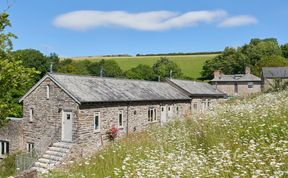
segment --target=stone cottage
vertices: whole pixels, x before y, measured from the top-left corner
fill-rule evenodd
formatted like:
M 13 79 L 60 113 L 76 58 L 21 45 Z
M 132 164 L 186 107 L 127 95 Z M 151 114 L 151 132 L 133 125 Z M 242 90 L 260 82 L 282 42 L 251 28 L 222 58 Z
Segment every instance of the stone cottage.
M 277 81 L 280 85 L 283 84 L 288 84 L 288 67 L 263 67 L 262 70 L 261 76 L 263 84 L 263 91 L 266 91 L 270 89 L 271 87 L 275 86 L 275 85 Z
M 246 96 L 257 93 L 261 92 L 261 87 L 262 83 L 261 78 L 258 77 L 252 74 L 249 67 L 246 67 L 245 72 L 245 74 L 226 75 L 222 73 L 218 70 L 214 71 L 214 77 L 210 82 L 215 88 L 225 93 L 230 96 Z
M 191 98 L 191 106 L 192 112 L 205 111 L 209 109 L 213 104 L 220 101 L 224 101 L 227 96 L 226 94 L 218 90 L 213 86 L 207 83 L 203 82 L 198 82 L 189 80 L 185 80 L 167 79 L 168 83 L 182 91 Z
M 23 128 L 24 142 L 28 151 L 35 149 L 43 150 L 47 150 L 35 165 L 38 170 L 42 171 L 59 162 L 65 155 L 64 153 L 72 151 L 78 154 L 86 154 L 100 147 L 108 141 L 107 132 L 110 128 L 115 127 L 119 129 L 119 134 L 121 135 L 140 130 L 151 124 L 163 124 L 173 117 L 182 117 L 187 114 L 190 114 L 191 102 L 191 98 L 179 90 L 167 83 L 163 82 L 155 82 L 107 78 L 84 76 L 49 73 L 44 77 L 19 101 L 23 103 Z

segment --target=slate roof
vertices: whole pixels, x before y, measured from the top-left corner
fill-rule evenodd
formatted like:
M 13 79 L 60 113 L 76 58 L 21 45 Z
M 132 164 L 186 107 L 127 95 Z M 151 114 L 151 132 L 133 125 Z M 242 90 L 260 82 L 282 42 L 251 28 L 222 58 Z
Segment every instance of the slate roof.
M 108 102 L 131 101 L 145 101 L 176 100 L 189 100 L 190 98 L 182 92 L 171 86 L 167 83 L 161 82 L 156 82 L 136 80 L 118 79 L 113 78 L 95 77 L 88 76 L 70 75 L 64 74 L 50 73 L 49 76 L 59 84 L 69 93 L 81 103 L 84 102 Z
M 288 67 L 263 67 L 262 70 L 262 74 L 264 78 L 288 78 Z
M 227 81 L 232 82 L 240 81 L 247 82 L 260 82 L 261 80 L 262 79 L 252 74 L 239 74 L 229 75 L 221 74 L 221 77 L 212 79 L 211 82 L 229 82 Z
M 181 88 L 187 92 L 188 92 L 190 96 L 211 96 L 225 97 L 226 95 L 226 94 L 218 90 L 211 85 L 207 83 L 185 80 L 167 79 L 167 82 L 172 83 Z

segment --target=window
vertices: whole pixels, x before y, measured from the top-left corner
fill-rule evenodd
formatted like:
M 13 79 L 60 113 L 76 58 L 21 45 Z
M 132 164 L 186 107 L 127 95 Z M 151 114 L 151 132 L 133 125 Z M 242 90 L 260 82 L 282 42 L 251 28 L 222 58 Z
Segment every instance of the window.
M 237 93 L 238 93 L 238 83 L 236 81 L 234 84 L 234 92 Z
M 30 108 L 29 113 L 29 121 L 32 122 L 33 122 L 34 116 L 34 109 L 32 108 Z
M 49 99 L 50 97 L 50 86 L 48 84 L 46 87 L 46 99 Z
M 27 150 L 28 152 L 32 152 L 34 149 L 34 143 L 32 143 L 28 142 L 27 145 Z
M 119 110 L 118 119 L 118 125 L 119 127 L 123 127 L 123 110 L 121 110 L 120 112 Z
M 148 111 L 148 121 L 151 122 L 155 122 L 157 119 L 156 114 L 156 110 L 157 112 L 156 108 L 149 108 Z
M 0 139 L 0 158 L 4 158 L 5 155 L 9 154 L 9 142 L 7 141 L 1 141 Z
M 198 109 L 198 107 L 197 103 L 193 103 L 193 109 L 196 110 Z
M 96 112 L 94 115 L 94 130 L 96 131 L 100 131 L 100 112 Z
M 248 88 L 251 89 L 253 88 L 253 82 L 248 82 Z
M 176 113 L 178 117 L 179 115 L 179 107 L 177 105 L 176 109 Z

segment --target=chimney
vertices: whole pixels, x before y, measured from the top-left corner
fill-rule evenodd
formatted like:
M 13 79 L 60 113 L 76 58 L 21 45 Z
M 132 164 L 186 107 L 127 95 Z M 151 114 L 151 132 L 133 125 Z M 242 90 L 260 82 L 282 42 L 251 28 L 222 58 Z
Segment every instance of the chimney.
M 250 74 L 251 72 L 251 71 L 250 67 L 246 67 L 245 70 L 245 74 Z
M 214 78 L 220 79 L 221 77 L 221 71 L 219 70 L 215 70 L 214 73 Z

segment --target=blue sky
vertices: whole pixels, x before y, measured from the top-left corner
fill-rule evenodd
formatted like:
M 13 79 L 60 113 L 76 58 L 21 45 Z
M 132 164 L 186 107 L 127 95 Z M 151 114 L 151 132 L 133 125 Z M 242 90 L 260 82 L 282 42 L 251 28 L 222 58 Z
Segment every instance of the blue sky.
M 116 0 L 80 0 L 45 0 L 14 0 L 9 3 L 13 6 L 8 10 L 13 27 L 11 30 L 19 37 L 14 42 L 14 49 L 34 48 L 46 53 L 54 52 L 61 56 L 69 57 L 74 56 L 102 55 L 111 54 L 129 54 L 133 55 L 140 53 L 193 52 L 222 50 L 227 46 L 231 46 L 236 47 L 248 42 L 251 38 L 255 37 L 262 38 L 273 37 L 277 38 L 280 43 L 288 43 L 288 1 L 284 0 L 280 1 L 247 0 L 236 1 L 226 0 Z M 6 5 L 6 1 L 1 0 L 1 11 Z

